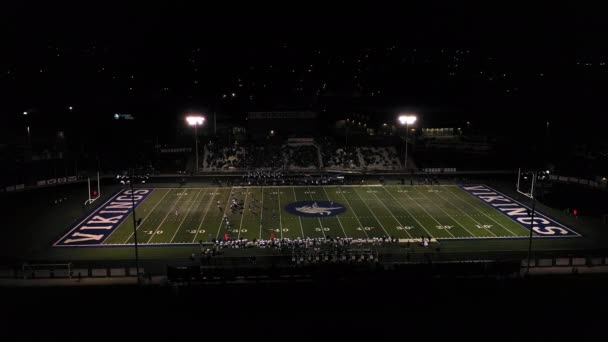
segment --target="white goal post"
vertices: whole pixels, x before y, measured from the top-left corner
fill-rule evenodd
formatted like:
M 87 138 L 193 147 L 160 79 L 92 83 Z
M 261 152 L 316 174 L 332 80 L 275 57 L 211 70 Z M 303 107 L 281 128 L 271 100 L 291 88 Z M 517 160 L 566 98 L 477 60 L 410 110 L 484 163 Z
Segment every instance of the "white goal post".
M 536 172 L 530 171 L 526 171 L 522 172 L 521 168 L 518 169 L 517 188 L 517 192 L 534 200 L 534 190 L 536 183 L 537 176 Z
M 91 181 L 90 176 L 87 181 L 88 191 L 88 198 L 85 202 L 84 204 L 86 205 L 91 204 L 96 200 L 100 198 L 101 194 L 100 181 L 100 176 L 98 171 L 97 174 L 97 196 L 96 196 L 92 198 L 91 195 Z

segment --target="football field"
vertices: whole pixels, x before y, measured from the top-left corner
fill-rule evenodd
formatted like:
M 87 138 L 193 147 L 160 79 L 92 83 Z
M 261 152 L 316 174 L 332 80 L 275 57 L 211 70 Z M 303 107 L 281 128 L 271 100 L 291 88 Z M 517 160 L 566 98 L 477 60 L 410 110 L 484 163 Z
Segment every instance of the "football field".
M 508 239 L 529 237 L 531 219 L 526 206 L 486 186 L 462 186 L 452 185 L 430 186 L 371 186 L 305 186 L 193 188 L 152 188 L 120 191 L 92 212 L 53 244 L 57 247 L 84 246 L 128 246 L 134 243 L 132 207 L 134 201 L 138 220 L 137 239 L 139 245 L 159 246 L 193 244 L 220 239 L 258 239 L 311 237 L 347 237 L 361 240 L 377 237 L 394 237 L 403 242 L 420 240 L 422 236 L 440 240 L 447 239 Z M 548 217 L 538 213 L 534 219 L 534 235 L 541 237 L 577 237 L 578 233 Z

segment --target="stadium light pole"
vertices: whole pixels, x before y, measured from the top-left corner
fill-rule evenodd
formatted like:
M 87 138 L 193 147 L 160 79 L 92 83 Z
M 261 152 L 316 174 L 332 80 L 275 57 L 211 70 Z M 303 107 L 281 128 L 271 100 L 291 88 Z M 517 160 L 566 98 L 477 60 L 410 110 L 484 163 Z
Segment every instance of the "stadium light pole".
M 404 170 L 407 170 L 408 147 L 408 143 L 407 140 L 409 132 L 409 125 L 415 123 L 417 119 L 418 118 L 414 115 L 401 115 L 397 118 L 401 124 L 406 126 L 405 145 L 405 153 L 404 166 Z
M 136 258 L 136 263 L 137 283 L 140 284 L 141 282 L 140 278 L 139 257 L 138 252 L 137 225 L 134 196 L 134 183 L 133 178 L 134 170 L 135 169 L 131 168 L 129 178 L 131 193 L 133 227 L 134 241 L 135 252 Z
M 198 126 L 203 124 L 205 119 L 203 116 L 197 115 L 186 116 L 186 120 L 189 126 L 194 126 L 195 140 L 195 164 L 196 162 L 195 171 L 197 175 L 199 170 L 198 157 L 198 145 L 197 126 Z

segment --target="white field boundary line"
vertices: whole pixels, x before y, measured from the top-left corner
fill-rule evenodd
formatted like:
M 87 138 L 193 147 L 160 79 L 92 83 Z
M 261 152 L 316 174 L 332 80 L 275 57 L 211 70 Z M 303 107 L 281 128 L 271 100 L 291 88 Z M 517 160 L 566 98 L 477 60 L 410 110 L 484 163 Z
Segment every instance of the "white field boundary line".
M 138 231 L 139 229 L 150 215 L 151 215 L 158 206 L 165 198 L 171 191 L 172 190 L 168 190 L 163 196 L 154 206 L 142 220 L 138 226 L 137 224 L 136 231 Z M 134 233 L 135 232 L 131 232 L 131 233 L 127 239 L 125 240 L 125 244 L 127 244 L 129 240 L 133 237 Z
M 306 188 L 311 187 L 315 188 L 317 187 L 336 188 L 347 187 L 345 188 L 354 187 L 399 187 L 403 185 L 395 184 L 391 185 L 369 184 L 363 184 L 365 185 L 357 184 L 340 185 L 332 184 L 326 185 L 283 185 L 263 186 L 260 187 L 273 188 Z M 151 189 L 159 189 L 182 190 L 193 190 L 214 188 L 210 186 L 208 187 L 155 187 Z M 243 189 L 252 186 L 232 186 L 231 189 Z M 457 186 L 459 185 L 445 184 L 437 186 Z M 423 185 L 414 185 L 414 187 L 421 186 L 425 186 Z M 227 187 L 224 187 L 220 189 L 227 189 Z
M 321 219 L 320 221 L 320 217 L 317 217 L 319 224 L 320 229 L 325 238 L 327 238 L 327 234 L 325 234 L 324 226 L 323 225 Z M 310 191 L 310 189 L 311 188 L 307 187 L 307 191 L 309 196 L 311 200 L 314 200 Z
M 415 216 L 411 214 L 411 212 L 389 191 L 385 188 L 382 189 L 387 192 L 395 201 L 397 203 L 407 212 L 409 216 L 413 218 L 421 227 L 424 231 L 426 231 L 429 236 L 433 237 L 433 236 L 421 222 L 417 220 Z
M 166 220 L 173 210 L 179 201 L 182 197 L 186 197 L 182 191 L 182 195 L 179 196 L 178 195 L 176 200 L 171 207 L 171 208 L 167 213 L 161 222 L 154 231 L 146 243 L 149 243 L 156 234 L 156 233 L 162 225 Z
M 262 187 L 275 188 L 273 187 L 280 188 L 307 188 L 311 187 L 315 188 L 320 187 L 367 187 L 382 187 L 385 185 L 376 184 L 372 184 L 366 185 L 368 184 L 360 185 L 362 184 L 350 185 L 342 185 L 331 184 L 327 185 L 282 185 L 264 186 Z M 234 186 L 231 188 L 240 189 L 247 187 L 248 186 Z M 177 189 L 189 189 L 187 188 L 174 188 Z M 193 189 L 199 189 L 197 188 L 190 188 Z M 392 185 L 388 185 L 386 186 L 390 186 Z
M 381 200 L 377 194 L 378 193 L 373 193 L 376 197 L 378 201 L 379 202 L 384 206 L 394 219 L 401 227 L 406 227 L 399 221 L 401 220 L 397 219 L 393 212 L 388 208 L 384 202 L 384 201 Z M 413 239 L 412 235 L 409 232 L 409 231 L 404 228 L 403 229 L 407 234 L 410 238 L 411 239 Z
M 439 194 L 442 192 L 437 192 L 436 195 L 447 202 L 447 203 L 461 212 L 467 216 L 477 224 L 477 225 L 482 226 L 480 222 L 475 219 L 467 213 L 455 205 L 447 198 Z M 488 229 L 490 228 L 481 228 L 484 229 L 488 232 L 493 236 L 496 237 L 497 235 L 493 232 Z M 458 222 L 453 217 L 454 221 Z M 464 229 L 468 231 L 466 228 Z M 431 190 L 432 188 L 428 189 Z M 426 186 L 429 187 L 431 186 Z M 430 195 L 429 198 L 430 200 Z
M 365 199 L 362 198 L 358 193 L 356 187 L 354 193 L 359 197 L 366 207 L 372 214 L 375 219 L 385 233 L 387 238 L 391 236 L 390 235 L 384 227 L 383 225 L 375 214 L 367 204 Z M 364 229 L 363 226 L 362 229 Z
M 443 209 L 443 208 L 435 203 L 430 197 L 426 195 L 421 191 L 417 189 L 413 190 L 416 191 L 417 191 L 423 196 L 427 198 L 434 206 L 438 208 L 448 216 L 451 220 L 455 222 L 459 225 L 468 233 L 472 236 L 476 236 L 476 235 L 469 231 L 462 223 L 457 220 Z
M 364 228 L 364 226 L 359 219 L 354 209 L 344 194 L 344 192 L 338 187 L 342 196 L 346 201 L 354 215 L 356 219 L 359 223 L 361 229 L 365 234 L 368 239 L 369 239 L 369 236 Z
M 217 193 L 218 189 L 219 188 L 213 188 L 213 192 L 214 194 L 209 200 L 209 204 L 208 202 L 207 208 L 204 215 L 199 224 L 196 230 L 196 232 L 192 241 L 192 243 L 195 243 L 197 236 L 204 221 L 209 211 L 209 209 L 211 204 L 214 200 L 215 193 Z
M 490 216 L 482 211 L 477 207 L 472 204 L 468 201 L 467 201 L 458 193 L 459 189 L 455 189 L 457 190 L 455 191 L 448 190 L 449 193 L 453 194 L 453 196 L 457 198 L 461 201 L 473 208 L 497 224 L 502 227 L 514 236 L 518 236 L 517 235 L 505 226 L 499 222 L 494 219 Z M 474 198 L 475 197 L 468 195 L 472 198 Z
M 221 229 L 223 222 L 224 224 L 224 219 L 222 218 L 226 215 L 226 211 L 228 206 L 230 202 L 231 196 L 234 189 L 234 187 L 233 186 L 230 190 L 227 201 L 222 214 L 223 214 L 220 219 L 220 223 L 216 234 L 216 240 L 218 239 Z
M 196 201 L 201 193 L 202 191 L 202 187 L 194 198 L 193 202 L 187 210 L 187 211 L 182 220 L 178 226 L 174 234 L 169 243 L 172 243 L 175 237 L 183 224 L 183 223 L 187 217 L 190 213 L 192 209 L 197 202 Z M 205 190 L 205 194 L 207 191 L 208 190 Z
M 302 238 L 304 238 L 305 235 L 304 234 L 303 228 L 302 221 L 300 216 L 298 216 L 298 217 L 300 224 L 302 234 Z M 298 202 L 297 197 L 295 191 L 295 187 L 291 187 L 293 192 L 294 197 L 294 201 Z
M 340 220 L 339 215 L 335 215 L 337 216 L 334 216 L 337 220 L 342 230 L 345 237 L 348 238 L 348 235 L 346 233 L 342 223 Z M 325 188 L 326 187 L 322 187 L 323 190 L 325 194 L 325 196 L 330 202 L 331 200 L 327 192 Z
M 241 220 L 239 226 L 237 237 L 237 239 L 240 238 L 240 232 L 241 234 L 243 220 L 246 212 L 243 209 L 243 214 L 241 214 Z M 245 191 L 244 207 L 246 204 L 247 206 L 247 200 L 250 190 L 250 189 L 248 186 Z M 262 209 L 261 211 L 263 211 L 263 206 Z M 251 200 L 250 201 L 251 203 Z

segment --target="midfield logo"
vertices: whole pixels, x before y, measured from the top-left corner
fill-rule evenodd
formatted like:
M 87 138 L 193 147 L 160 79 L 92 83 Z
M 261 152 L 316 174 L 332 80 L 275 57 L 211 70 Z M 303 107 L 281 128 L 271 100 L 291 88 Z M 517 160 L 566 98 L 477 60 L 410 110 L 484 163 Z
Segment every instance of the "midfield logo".
M 329 201 L 301 201 L 288 204 L 285 208 L 286 211 L 294 215 L 308 217 L 326 217 L 335 216 L 343 213 L 346 211 L 346 207 L 338 203 L 333 202 Z

